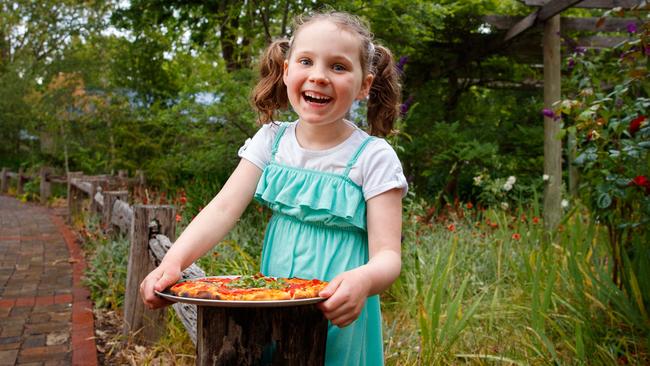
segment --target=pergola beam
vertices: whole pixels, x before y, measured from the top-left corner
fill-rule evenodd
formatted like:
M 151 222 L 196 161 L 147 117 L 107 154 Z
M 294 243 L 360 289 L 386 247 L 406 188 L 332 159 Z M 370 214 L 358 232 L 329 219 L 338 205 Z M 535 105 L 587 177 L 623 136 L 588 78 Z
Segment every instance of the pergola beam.
M 552 17 L 582 1 L 580 0 L 550 0 L 539 9 L 524 18 L 512 27 L 508 31 L 504 39 L 504 42 L 511 40 L 540 22 L 543 22 Z
M 574 7 L 581 8 L 590 8 L 607 9 L 611 9 L 616 7 L 620 7 L 624 9 L 631 9 L 641 4 L 641 0 L 584 0 L 574 5 Z M 536 6 L 541 7 L 551 2 L 548 0 L 524 0 L 525 5 L 530 6 Z
M 635 24 L 638 28 L 642 22 L 636 18 L 608 18 L 600 25 L 597 24 L 601 18 L 593 17 L 584 18 L 570 17 L 560 17 L 562 31 L 577 31 L 600 32 L 626 32 L 628 24 Z M 511 29 L 518 22 L 522 21 L 523 17 L 495 15 L 489 15 L 482 18 L 486 23 L 499 30 Z M 535 28 L 541 28 L 541 24 L 537 24 Z

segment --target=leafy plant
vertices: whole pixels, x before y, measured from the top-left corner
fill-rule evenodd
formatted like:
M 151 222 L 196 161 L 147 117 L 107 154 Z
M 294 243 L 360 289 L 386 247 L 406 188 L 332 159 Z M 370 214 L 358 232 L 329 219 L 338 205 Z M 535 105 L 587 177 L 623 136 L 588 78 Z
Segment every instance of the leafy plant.
M 573 122 L 564 132 L 575 135 L 577 143 L 577 156 L 573 162 L 580 170 L 580 183 L 581 196 L 593 211 L 596 218 L 607 227 L 613 265 L 613 280 L 634 302 L 646 326 L 650 326 L 650 283 L 641 279 L 650 276 L 650 258 L 646 255 L 650 250 L 650 157 L 650 124 L 646 114 L 650 106 L 650 84 L 648 80 L 648 56 L 650 52 L 650 23 L 644 22 L 640 29 L 628 27 L 630 38 L 614 49 L 596 54 L 586 54 L 585 50 L 577 49 L 571 57 L 571 76 L 574 98 L 561 101 L 555 113 L 566 113 Z

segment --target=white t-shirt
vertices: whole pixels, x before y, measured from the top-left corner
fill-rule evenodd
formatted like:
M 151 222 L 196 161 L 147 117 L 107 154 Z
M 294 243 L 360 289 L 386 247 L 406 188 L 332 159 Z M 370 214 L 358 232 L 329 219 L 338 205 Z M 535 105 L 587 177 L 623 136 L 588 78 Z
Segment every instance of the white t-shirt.
M 348 163 L 368 134 L 350 122 L 347 122 L 355 129 L 349 138 L 338 145 L 325 150 L 309 150 L 301 147 L 296 138 L 295 129 L 298 122 L 291 122 L 287 127 L 280 141 L 275 157 L 275 161 L 280 164 L 298 168 L 343 174 Z M 402 188 L 403 196 L 407 193 L 408 185 L 399 160 L 394 150 L 384 139 L 377 138 L 369 142 L 349 172 L 349 176 L 354 182 L 362 187 L 365 200 L 395 188 Z M 248 139 L 237 154 L 263 170 L 270 161 L 273 144 L 276 135 L 279 130 L 279 124 L 270 123 L 262 126 L 252 139 Z

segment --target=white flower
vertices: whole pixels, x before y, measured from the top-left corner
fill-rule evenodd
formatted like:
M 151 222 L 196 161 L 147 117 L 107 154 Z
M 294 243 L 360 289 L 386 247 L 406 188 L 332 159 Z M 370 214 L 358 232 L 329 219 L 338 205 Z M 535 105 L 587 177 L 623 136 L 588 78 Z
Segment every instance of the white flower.
M 543 174 L 543 181 L 545 182 L 550 180 L 550 176 L 547 174 Z
M 501 207 L 503 210 L 507 210 L 509 206 L 507 202 L 501 202 Z
M 510 191 L 516 181 L 516 178 L 513 176 L 509 176 L 503 187 L 503 190 L 508 191 Z
M 474 185 L 476 186 L 480 186 L 482 182 L 482 175 L 478 175 L 473 178 Z
M 569 207 L 569 201 L 565 199 L 564 198 L 561 202 L 561 207 L 565 209 Z

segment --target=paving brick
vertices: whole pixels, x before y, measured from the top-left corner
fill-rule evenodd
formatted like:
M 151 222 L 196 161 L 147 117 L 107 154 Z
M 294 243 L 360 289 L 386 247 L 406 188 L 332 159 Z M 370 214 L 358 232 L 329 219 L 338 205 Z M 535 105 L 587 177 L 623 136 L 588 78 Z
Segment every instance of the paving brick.
M 0 366 L 6 366 L 10 365 L 12 366 L 15 364 L 18 353 L 18 350 L 6 350 L 4 351 L 0 351 Z
M 69 345 L 56 345 L 54 346 L 45 346 L 41 347 L 27 348 L 20 350 L 18 357 L 18 361 L 22 363 L 40 361 L 56 360 L 60 360 L 65 359 L 66 355 L 69 351 Z
M 21 318 L 25 318 L 32 312 L 32 308 L 30 307 L 15 307 L 11 309 L 10 315 L 12 319 Z
M 16 300 L 15 306 L 18 307 L 24 307 L 28 306 L 30 307 L 34 305 L 35 303 L 35 298 L 31 297 L 21 297 L 17 299 Z
M 29 324 L 48 323 L 51 319 L 49 313 L 31 313 L 27 322 Z
M 14 337 L 4 337 L 0 338 L 0 344 L 6 344 L 20 342 L 21 338 L 21 337 L 16 336 Z
M 30 335 L 25 338 L 22 345 L 22 348 L 26 348 L 41 347 L 45 346 L 46 342 L 46 336 L 44 335 Z
M 40 334 L 44 334 L 59 331 L 63 329 L 69 329 L 71 324 L 65 323 L 47 322 L 49 323 L 30 324 L 26 324 L 25 327 L 24 333 L 27 335 Z
M 0 344 L 0 351 L 11 350 L 16 350 L 20 349 L 21 345 L 21 341 L 17 342 L 4 344 Z

